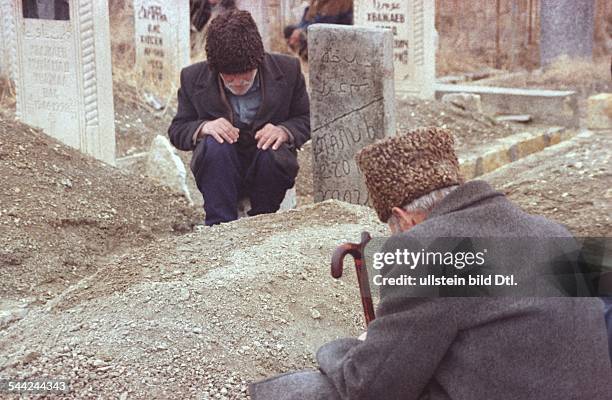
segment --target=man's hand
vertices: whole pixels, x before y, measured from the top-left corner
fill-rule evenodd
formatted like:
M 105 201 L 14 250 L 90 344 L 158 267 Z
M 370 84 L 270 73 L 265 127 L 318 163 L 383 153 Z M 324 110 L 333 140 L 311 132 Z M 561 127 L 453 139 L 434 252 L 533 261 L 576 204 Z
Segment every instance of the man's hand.
M 277 150 L 281 145 L 289 140 L 289 137 L 286 131 L 281 128 L 269 123 L 260 130 L 255 134 L 255 138 L 257 141 L 257 147 L 260 149 L 267 150 L 271 145 L 273 150 Z
M 215 120 L 207 122 L 203 125 L 198 135 L 200 137 L 207 135 L 212 136 L 219 143 L 223 143 L 225 141 L 231 144 L 235 143 L 238 139 L 239 135 L 239 129 L 232 126 L 231 123 L 224 118 L 220 118 Z

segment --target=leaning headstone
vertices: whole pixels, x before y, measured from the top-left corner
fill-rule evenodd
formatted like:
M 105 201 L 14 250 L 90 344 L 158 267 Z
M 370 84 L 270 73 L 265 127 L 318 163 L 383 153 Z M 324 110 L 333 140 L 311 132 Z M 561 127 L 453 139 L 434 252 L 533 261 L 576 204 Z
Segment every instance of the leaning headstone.
M 434 98 L 436 37 L 435 25 L 435 0 L 376 1 L 368 0 L 354 0 L 354 25 L 390 29 L 393 34 L 393 52 L 395 72 L 395 89 L 399 94 L 430 98 Z
M 265 49 L 269 51 L 271 46 L 270 33 L 268 28 L 271 23 L 269 16 L 270 14 L 266 0 L 237 0 L 237 7 L 242 10 L 248 11 L 252 16 L 256 23 L 264 44 Z
M 24 122 L 43 129 L 46 133 L 66 144 L 111 164 L 115 163 L 115 139 L 108 7 L 107 0 L 70 0 L 65 6 L 39 13 L 36 8 L 37 2 L 16 2 L 15 17 L 17 23 L 16 36 L 17 50 L 15 74 L 15 83 L 17 98 L 17 116 Z M 29 5 L 25 10 L 23 4 Z
M 542 0 L 540 14 L 540 60 L 542 65 L 547 65 L 564 55 L 573 58 L 579 58 L 592 59 L 593 53 L 593 45 L 595 0 Z
M 368 193 L 353 156 L 363 147 L 381 138 L 395 135 L 395 125 L 392 34 L 389 30 L 338 25 L 318 24 L 309 27 L 309 62 L 311 97 L 311 122 L 313 150 L 314 189 L 316 202 L 333 199 L 364 205 L 368 204 Z
M 152 142 L 147 158 L 146 167 L 146 175 L 161 184 L 170 188 L 176 192 L 183 194 L 190 204 L 193 204 L 186 182 L 186 169 L 184 164 L 169 141 L 165 136 L 158 135 Z
M 0 34 L 2 39 L 0 41 L 0 77 L 11 77 L 13 66 L 15 62 L 16 54 L 15 29 L 16 31 L 14 4 L 13 0 L 0 0 Z
M 189 0 L 179 0 L 171 2 L 160 0 L 134 0 L 135 39 L 136 69 L 149 89 L 165 95 L 174 91 L 178 84 L 181 69 L 189 65 L 190 61 L 190 21 Z

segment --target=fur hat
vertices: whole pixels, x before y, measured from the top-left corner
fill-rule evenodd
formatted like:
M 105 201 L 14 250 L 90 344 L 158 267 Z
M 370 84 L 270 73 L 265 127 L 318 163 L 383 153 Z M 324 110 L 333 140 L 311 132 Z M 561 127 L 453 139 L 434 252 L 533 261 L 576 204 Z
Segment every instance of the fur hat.
M 374 208 L 382 222 L 388 222 L 393 207 L 401 207 L 430 192 L 446 187 L 463 183 L 459 170 L 459 163 L 453 148 L 454 142 L 452 135 L 448 130 L 434 127 L 416 129 L 396 137 L 387 138 L 365 147 L 357 153 L 356 158 L 357 163 L 365 178 L 365 182 Z
M 220 14 L 211 21 L 206 33 L 206 51 L 209 67 L 214 71 L 224 73 L 243 73 L 258 68 L 264 57 L 264 49 L 262 39 L 255 22 L 248 11 L 232 10 Z

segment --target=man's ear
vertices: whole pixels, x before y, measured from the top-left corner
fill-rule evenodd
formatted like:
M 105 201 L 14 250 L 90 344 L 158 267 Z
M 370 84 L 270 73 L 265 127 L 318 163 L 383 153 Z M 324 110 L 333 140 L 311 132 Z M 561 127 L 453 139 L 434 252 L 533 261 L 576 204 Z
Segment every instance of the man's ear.
M 410 214 L 401 208 L 397 207 L 393 207 L 391 211 L 392 211 L 392 213 L 395 217 L 399 224 L 400 231 L 404 231 L 412 227 L 414 224 L 410 215 Z
M 419 213 L 412 213 L 398 207 L 393 207 L 391 211 L 399 223 L 399 227 L 401 231 L 405 231 L 422 222 L 425 218 L 427 214 Z

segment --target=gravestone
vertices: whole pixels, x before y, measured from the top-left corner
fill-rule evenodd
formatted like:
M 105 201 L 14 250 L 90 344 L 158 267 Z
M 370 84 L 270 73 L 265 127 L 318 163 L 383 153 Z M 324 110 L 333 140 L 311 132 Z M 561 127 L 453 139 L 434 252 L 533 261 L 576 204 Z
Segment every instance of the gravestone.
M 15 20 L 14 2 L 11 0 L 0 0 L 0 33 L 1 37 L 0 44 L 0 77 L 9 78 L 12 74 L 12 66 L 15 62 L 16 53 L 15 32 L 16 27 Z
M 435 68 L 435 0 L 406 0 L 402 1 L 366 0 L 354 0 L 354 25 L 359 26 L 391 29 L 393 36 L 393 52 L 395 72 L 395 88 L 398 93 L 426 98 L 434 98 Z
M 595 0 L 541 0 L 540 23 L 540 60 L 542 65 L 546 65 L 565 55 L 571 58 L 579 58 L 592 59 L 593 51 L 594 19 Z
M 163 0 L 134 0 L 135 46 L 136 61 L 135 66 L 148 89 L 166 95 L 173 93 L 178 85 L 181 69 L 190 64 L 190 21 L 189 0 L 178 0 L 171 2 Z
M 309 27 L 309 61 L 311 97 L 311 123 L 313 150 L 314 196 L 316 202 L 333 199 L 364 205 L 368 204 L 368 195 L 364 181 L 357 167 L 354 156 L 358 150 L 378 139 L 395 135 L 393 64 L 393 37 L 389 30 L 338 25 L 316 24 Z
M 270 15 L 266 0 L 237 0 L 237 7 L 242 10 L 248 11 L 252 16 L 256 23 L 266 51 L 270 51 L 271 44 L 269 28 L 271 22 L 269 17 Z
M 17 49 L 15 75 L 15 86 L 17 98 L 17 117 L 25 123 L 41 128 L 49 135 L 72 147 L 110 164 L 115 163 L 115 138 L 110 46 L 108 4 L 106 0 L 55 0 L 65 6 L 59 14 L 51 15 L 53 19 L 39 18 L 36 9 L 24 9 L 21 1 L 15 2 L 16 42 Z M 48 14 L 40 13 L 48 18 Z

